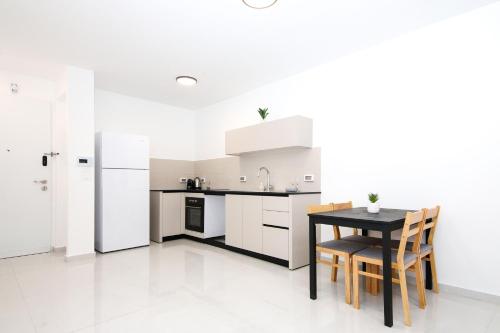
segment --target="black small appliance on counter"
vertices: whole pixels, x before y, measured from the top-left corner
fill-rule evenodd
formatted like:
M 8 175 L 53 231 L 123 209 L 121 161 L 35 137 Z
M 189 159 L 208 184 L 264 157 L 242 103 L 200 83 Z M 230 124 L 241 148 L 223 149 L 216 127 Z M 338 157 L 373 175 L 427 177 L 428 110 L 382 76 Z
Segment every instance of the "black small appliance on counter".
M 195 188 L 195 183 L 193 179 L 187 179 L 187 190 L 194 190 Z

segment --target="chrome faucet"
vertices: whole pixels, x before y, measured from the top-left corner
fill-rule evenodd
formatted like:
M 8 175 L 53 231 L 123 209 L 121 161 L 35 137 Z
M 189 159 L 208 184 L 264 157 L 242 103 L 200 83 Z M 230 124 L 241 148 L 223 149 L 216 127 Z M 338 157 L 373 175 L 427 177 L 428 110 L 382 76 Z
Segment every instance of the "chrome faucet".
M 260 177 L 261 171 L 264 170 L 266 171 L 267 175 L 267 186 L 265 187 L 265 191 L 268 192 L 270 192 L 271 188 L 270 181 L 270 172 L 268 168 L 264 166 L 261 166 L 259 170 L 257 176 L 258 177 Z

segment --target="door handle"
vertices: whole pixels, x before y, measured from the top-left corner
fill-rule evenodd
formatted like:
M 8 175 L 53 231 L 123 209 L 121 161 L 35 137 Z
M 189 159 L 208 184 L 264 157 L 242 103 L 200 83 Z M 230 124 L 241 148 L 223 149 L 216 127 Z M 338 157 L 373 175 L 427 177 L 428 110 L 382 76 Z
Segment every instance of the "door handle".
M 46 180 L 34 180 L 34 183 L 39 184 L 40 184 L 44 185 L 48 183 L 48 181 Z

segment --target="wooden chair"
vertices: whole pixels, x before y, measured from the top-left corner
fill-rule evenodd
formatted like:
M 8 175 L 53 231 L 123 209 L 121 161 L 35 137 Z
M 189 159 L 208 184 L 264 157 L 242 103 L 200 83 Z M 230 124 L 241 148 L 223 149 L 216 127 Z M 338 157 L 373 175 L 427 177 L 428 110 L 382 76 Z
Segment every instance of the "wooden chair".
M 392 268 L 396 269 L 398 273 L 398 278 L 392 278 L 392 282 L 401 284 L 400 285 L 403 304 L 404 320 L 405 325 L 411 326 L 411 319 L 409 309 L 409 304 L 406 279 L 406 270 L 411 267 L 415 267 L 420 309 L 425 307 L 425 294 L 421 260 L 420 257 L 420 246 L 423 232 L 423 228 L 426 218 L 427 210 L 425 209 L 414 213 L 407 213 L 401 237 L 399 248 L 396 250 L 392 249 Z M 375 273 L 373 269 L 369 272 L 359 271 L 359 264 L 363 263 L 375 265 L 381 268 L 383 264 L 382 248 L 378 247 L 372 247 L 355 253 L 352 258 L 353 272 L 353 286 L 354 308 L 360 309 L 359 298 L 359 275 L 363 275 L 369 277 L 383 280 L 383 276 L 379 274 Z M 406 251 L 406 244 L 409 237 L 416 236 L 411 251 Z
M 338 226 L 334 226 L 334 239 L 326 242 L 322 242 L 316 245 L 316 250 L 320 255 L 318 262 L 332 266 L 331 280 L 336 282 L 337 278 L 337 272 L 338 268 L 344 268 L 345 276 L 345 300 L 347 304 L 351 304 L 351 262 L 352 255 L 356 252 L 364 249 L 368 247 L 368 245 L 354 242 L 345 241 L 340 239 L 340 231 Z M 331 212 L 342 209 L 347 209 L 352 207 L 352 203 L 335 204 L 313 205 L 308 207 L 308 214 L 315 213 Z M 321 253 L 327 253 L 332 255 L 332 261 L 321 259 Z M 345 263 L 341 264 L 339 263 L 339 257 L 343 257 Z
M 431 222 L 425 223 L 423 229 L 424 231 L 430 229 L 429 235 L 426 246 L 422 247 L 421 245 L 420 258 L 426 261 L 430 261 L 431 270 L 432 272 L 433 292 L 439 293 L 439 288 L 437 276 L 437 271 L 436 267 L 435 254 L 434 239 L 436 227 L 438 222 L 440 210 L 440 206 L 439 205 L 427 211 L 426 219 L 431 219 Z
M 437 277 L 437 273 L 435 257 L 434 251 L 434 238 L 435 232 L 439 217 L 440 209 L 439 205 L 433 208 L 427 209 L 426 221 L 426 222 L 423 227 L 423 231 L 430 229 L 429 236 L 427 243 L 422 243 L 420 246 L 420 257 L 422 261 L 430 261 L 430 263 L 432 274 L 432 280 L 433 292 L 439 293 L 439 287 Z M 414 242 L 407 242 L 406 246 L 406 250 L 409 251 L 412 249 Z M 393 248 L 398 248 L 400 244 L 400 240 L 394 240 L 392 244 Z M 422 234 L 422 241 L 424 237 Z

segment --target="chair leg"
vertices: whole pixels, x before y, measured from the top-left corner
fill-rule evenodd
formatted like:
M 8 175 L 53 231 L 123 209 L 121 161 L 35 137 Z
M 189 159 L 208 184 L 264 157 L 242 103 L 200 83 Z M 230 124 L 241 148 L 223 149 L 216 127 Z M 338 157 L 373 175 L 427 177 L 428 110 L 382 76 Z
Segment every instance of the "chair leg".
M 421 309 L 425 309 L 426 305 L 426 301 L 425 292 L 422 263 L 420 258 L 418 258 L 416 263 L 415 264 L 415 268 L 416 282 L 419 299 L 419 306 Z
M 398 267 L 398 271 L 400 283 L 401 292 L 403 308 L 404 317 L 404 321 L 405 325 L 410 326 L 411 326 L 411 319 L 410 314 L 409 303 L 407 287 L 405 271 L 404 266 L 400 267 Z
M 338 281 L 337 280 L 337 277 L 338 267 L 334 266 L 332 266 L 331 280 L 334 282 Z M 334 264 L 338 264 L 338 257 L 337 255 L 333 255 L 332 261 Z
M 379 279 L 374 278 L 370 279 L 372 280 L 371 287 L 372 295 L 377 296 L 379 293 L 379 283 L 380 283 Z M 377 265 L 373 265 L 372 269 L 372 273 L 379 275 L 380 275 L 380 267 Z
M 351 304 L 351 267 L 350 256 L 351 255 L 347 254 L 344 257 L 344 263 L 345 283 L 345 300 L 347 304 Z
M 433 292 L 438 293 L 439 293 L 439 288 L 437 276 L 437 272 L 435 258 L 434 251 L 432 251 L 429 257 L 430 257 L 430 261 L 432 274 L 433 286 Z
M 371 288 L 372 287 L 371 282 L 371 278 L 367 276 L 364 276 L 365 284 L 365 288 L 367 292 L 371 294 L 372 293 Z M 371 273 L 372 271 L 372 264 L 365 263 L 366 270 L 364 270 L 368 273 Z
M 358 309 L 360 308 L 359 299 L 359 266 L 357 261 L 354 256 L 352 260 L 353 276 L 353 302 L 354 308 Z

